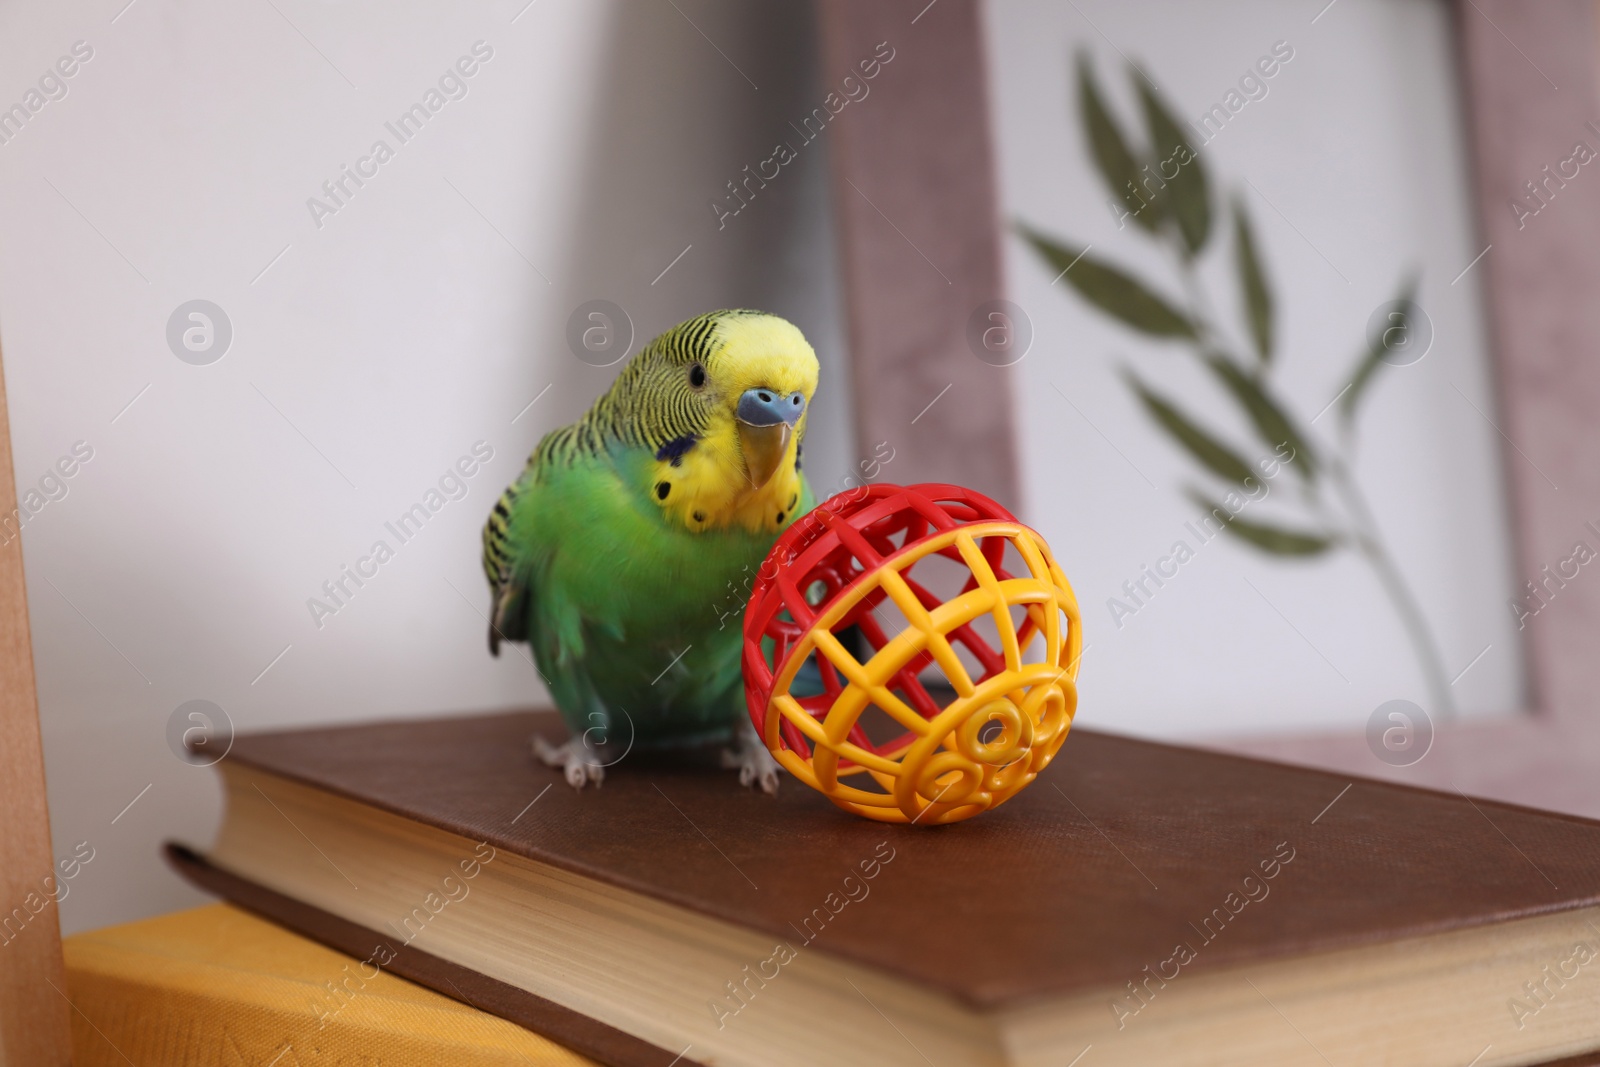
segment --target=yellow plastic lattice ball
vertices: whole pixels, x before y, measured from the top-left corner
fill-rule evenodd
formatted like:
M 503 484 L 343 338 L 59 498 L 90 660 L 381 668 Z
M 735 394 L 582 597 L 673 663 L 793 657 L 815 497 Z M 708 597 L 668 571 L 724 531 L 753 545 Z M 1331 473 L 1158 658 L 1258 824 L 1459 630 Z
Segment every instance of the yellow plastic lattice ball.
M 959 821 L 994 807 L 1018 793 L 1051 761 L 1067 735 L 1077 704 L 1076 673 L 1082 646 L 1080 613 L 1070 586 L 1041 537 L 987 497 L 956 486 L 871 486 L 847 492 L 824 503 L 784 533 L 758 576 L 745 619 L 744 667 L 751 718 L 778 762 L 842 808 L 879 821 L 933 824 Z

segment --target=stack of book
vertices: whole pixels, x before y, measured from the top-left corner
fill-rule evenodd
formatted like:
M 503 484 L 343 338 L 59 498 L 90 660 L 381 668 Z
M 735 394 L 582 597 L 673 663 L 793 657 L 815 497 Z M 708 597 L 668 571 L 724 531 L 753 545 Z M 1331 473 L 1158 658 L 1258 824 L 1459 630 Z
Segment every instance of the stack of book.
M 882 825 L 850 816 L 790 779 L 775 799 L 739 788 L 732 774 L 633 754 L 608 771 L 603 788 L 575 792 L 529 755 L 529 735 L 564 736 L 558 717 L 535 712 L 315 729 L 241 737 L 222 764 L 228 814 L 209 850 L 170 846 L 170 859 L 197 884 L 343 954 L 336 988 L 302 1010 L 326 1029 L 364 1017 L 363 1000 L 397 975 L 609 1064 L 632 1064 L 1247 1065 L 1410 1064 L 1446 1067 L 1599 1062 L 1600 1036 L 1600 823 L 1484 801 L 1076 729 L 1040 780 L 1007 804 L 970 822 L 935 828 Z

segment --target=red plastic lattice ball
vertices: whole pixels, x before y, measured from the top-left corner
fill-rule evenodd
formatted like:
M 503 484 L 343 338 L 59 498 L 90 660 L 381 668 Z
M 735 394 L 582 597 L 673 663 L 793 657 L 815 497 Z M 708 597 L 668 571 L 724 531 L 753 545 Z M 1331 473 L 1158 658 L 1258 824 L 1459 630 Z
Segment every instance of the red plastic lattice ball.
M 1046 766 L 1064 741 L 1076 708 L 1076 673 L 1083 642 L 1077 600 L 1044 541 L 993 500 L 958 486 L 931 484 L 902 487 L 879 484 L 848 491 L 821 504 L 781 536 L 758 573 L 745 617 L 743 663 L 749 712 L 766 745 L 785 768 L 848 810 L 880 821 L 942 823 L 968 818 L 1013 797 Z

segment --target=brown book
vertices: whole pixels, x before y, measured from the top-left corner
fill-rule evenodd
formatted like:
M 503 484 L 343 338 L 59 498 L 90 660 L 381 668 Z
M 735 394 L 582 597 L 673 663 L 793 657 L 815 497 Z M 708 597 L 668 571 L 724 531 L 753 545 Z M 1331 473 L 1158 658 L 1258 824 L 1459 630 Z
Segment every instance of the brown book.
M 222 764 L 228 813 L 208 854 L 172 847 L 176 864 L 198 883 L 352 955 L 347 996 L 359 996 L 360 976 L 381 967 L 531 1027 L 607 1063 L 748 1064 L 1305 1065 L 1394 1063 L 1454 1067 L 1543 1063 L 1600 1049 L 1600 823 L 1515 806 L 1080 730 L 1034 785 L 1000 808 L 964 823 L 934 828 L 877 824 L 847 814 L 790 778 L 775 799 L 740 789 L 732 773 L 634 752 L 608 771 L 603 787 L 576 792 L 529 755 L 530 734 L 564 735 L 554 714 L 519 713 L 243 735 Z

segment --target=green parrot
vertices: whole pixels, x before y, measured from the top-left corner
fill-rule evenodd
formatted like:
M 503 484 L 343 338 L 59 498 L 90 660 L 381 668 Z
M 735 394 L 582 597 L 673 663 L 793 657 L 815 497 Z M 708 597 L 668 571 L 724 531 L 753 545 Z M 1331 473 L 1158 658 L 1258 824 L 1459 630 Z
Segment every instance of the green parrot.
M 721 310 L 690 319 L 660 335 L 633 357 L 613 384 L 576 423 L 551 431 L 539 442 L 521 474 L 496 503 L 483 532 L 483 563 L 493 597 L 488 646 L 498 656 L 501 641 L 526 642 L 572 736 L 559 747 L 536 735 L 533 752 L 578 788 L 605 776 L 596 741 L 610 752 L 731 741 L 723 765 L 740 770 L 740 783 L 776 793 L 778 768 L 748 720 L 741 671 L 743 606 L 752 580 L 778 535 L 815 503 L 801 469 L 802 441 L 819 371 L 816 355 L 798 328 L 780 317 L 751 310 Z

